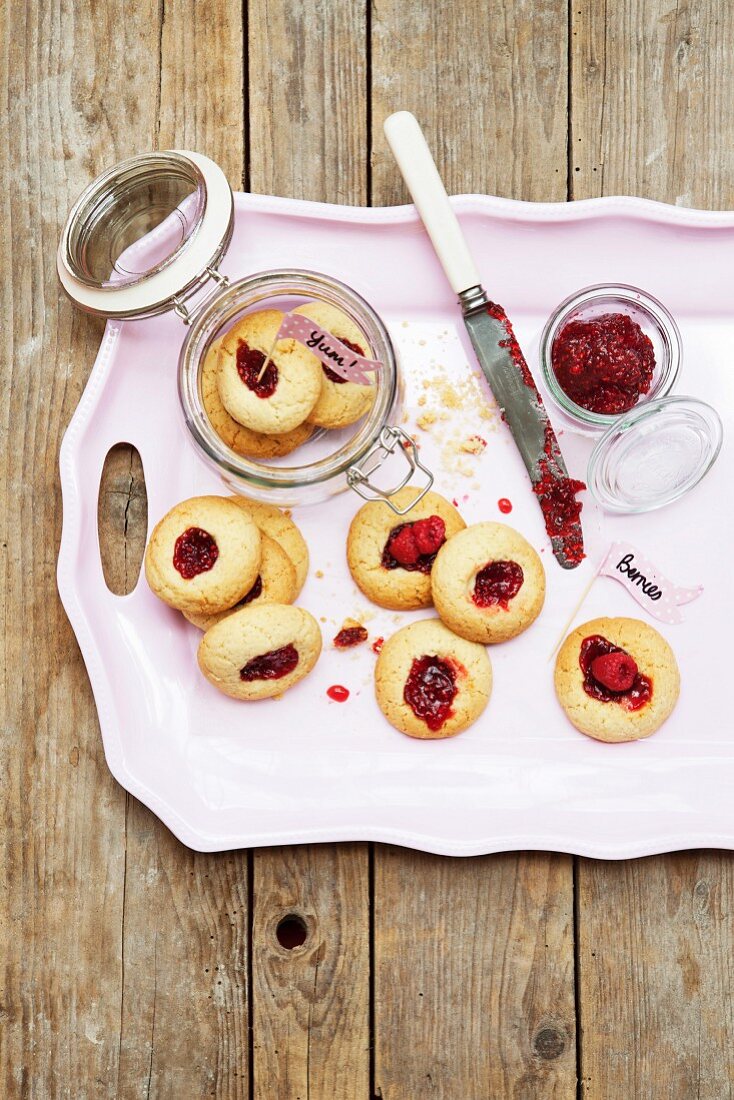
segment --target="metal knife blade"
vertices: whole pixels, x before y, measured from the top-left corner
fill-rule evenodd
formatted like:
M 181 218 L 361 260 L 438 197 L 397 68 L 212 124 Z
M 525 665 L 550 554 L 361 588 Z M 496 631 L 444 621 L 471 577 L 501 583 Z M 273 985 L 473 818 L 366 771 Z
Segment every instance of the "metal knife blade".
M 583 558 L 583 534 L 578 515 L 581 506 L 575 506 L 575 494 L 583 484 L 570 479 L 559 445 L 542 400 L 504 311 L 488 302 L 481 288 L 471 288 L 463 302 L 465 323 L 479 363 L 522 457 L 544 515 L 554 554 L 563 568 L 575 568 Z M 471 301 L 480 303 L 472 308 Z

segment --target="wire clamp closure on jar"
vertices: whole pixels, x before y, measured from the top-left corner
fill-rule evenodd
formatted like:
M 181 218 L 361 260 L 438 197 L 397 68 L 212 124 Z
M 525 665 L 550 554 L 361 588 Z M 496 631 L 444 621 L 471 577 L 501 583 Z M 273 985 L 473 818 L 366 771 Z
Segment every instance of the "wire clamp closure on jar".
M 432 473 L 419 459 L 416 445 L 412 437 L 399 427 L 387 426 L 382 429 L 377 440 L 363 458 L 362 463 L 351 466 L 347 473 L 347 481 L 350 488 L 367 501 L 383 500 L 398 515 L 405 515 L 422 499 L 432 486 L 434 478 Z M 372 477 L 395 452 L 399 447 L 407 465 L 407 471 L 399 483 L 387 490 L 382 489 L 371 481 Z M 420 470 L 427 478 L 426 484 L 421 488 L 417 496 L 404 508 L 399 508 L 390 498 L 410 482 L 416 470 Z

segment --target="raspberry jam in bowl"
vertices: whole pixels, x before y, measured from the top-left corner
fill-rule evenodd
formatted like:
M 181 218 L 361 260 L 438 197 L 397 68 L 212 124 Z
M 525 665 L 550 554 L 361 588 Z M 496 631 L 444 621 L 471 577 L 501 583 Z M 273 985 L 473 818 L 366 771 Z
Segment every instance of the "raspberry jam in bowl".
M 665 397 L 676 383 L 681 363 L 681 338 L 675 320 L 659 300 L 633 286 L 602 284 L 583 289 L 561 303 L 548 320 L 541 338 L 541 362 L 544 380 L 550 397 L 562 412 L 567 425 L 588 435 L 604 431 L 620 416 L 645 403 Z

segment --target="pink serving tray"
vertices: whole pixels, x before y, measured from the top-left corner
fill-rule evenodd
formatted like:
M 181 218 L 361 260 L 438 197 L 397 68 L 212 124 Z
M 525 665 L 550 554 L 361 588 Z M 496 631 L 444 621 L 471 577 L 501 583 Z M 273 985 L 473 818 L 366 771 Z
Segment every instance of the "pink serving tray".
M 734 735 L 727 654 L 734 607 L 730 560 L 732 542 L 731 431 L 734 418 L 734 214 L 685 210 L 627 197 L 542 206 L 474 195 L 453 200 L 490 292 L 508 308 L 537 378 L 538 338 L 545 320 L 557 302 L 584 285 L 607 281 L 637 284 L 662 299 L 679 321 L 686 350 L 679 392 L 705 397 L 724 418 L 725 446 L 711 474 L 686 500 L 644 517 L 606 517 L 587 504 L 584 527 L 593 564 L 613 537 L 633 541 L 676 583 L 705 585 L 703 597 L 685 608 L 685 623 L 663 628 L 680 661 L 683 688 L 679 705 L 669 722 L 648 741 L 616 746 L 595 743 L 570 727 L 553 696 L 550 653 L 590 574 L 592 564 L 565 574 L 552 559 L 523 468 L 501 421 L 487 425 L 471 407 L 419 437 L 441 493 L 458 498 L 467 522 L 499 518 L 497 498 L 513 500 L 512 522 L 544 553 L 549 599 L 537 624 L 518 640 L 491 650 L 496 686 L 486 714 L 464 735 L 445 741 L 413 741 L 395 732 L 381 717 L 371 691 L 374 656 L 367 648 L 336 654 L 328 644 L 345 615 L 364 618 L 372 636 L 391 633 L 410 618 L 370 607 L 353 586 L 342 553 L 348 524 L 359 502 L 351 493 L 296 513 L 312 551 L 312 573 L 299 602 L 324 621 L 325 650 L 314 674 L 281 700 L 243 706 L 218 694 L 196 668 L 197 630 L 154 598 L 143 579 L 126 598 L 109 594 L 101 568 L 96 519 L 100 476 L 109 447 L 124 440 L 139 448 L 146 476 L 150 528 L 171 505 L 195 493 L 224 491 L 187 442 L 176 397 L 176 366 L 184 329 L 174 316 L 108 326 L 94 368 L 60 450 L 64 519 L 58 570 L 59 591 L 83 653 L 96 700 L 107 761 L 117 780 L 155 812 L 184 843 L 198 850 L 350 839 L 384 841 L 455 856 L 518 849 L 552 849 L 610 859 L 699 846 L 734 847 Z M 223 269 L 234 278 L 272 267 L 308 267 L 342 278 L 366 297 L 385 318 L 402 355 L 409 429 L 415 424 L 419 397 L 439 370 L 462 386 L 476 369 L 457 309 L 413 207 L 368 210 L 238 194 L 234 239 Z M 645 615 L 624 590 L 609 579 L 599 579 L 576 621 L 604 614 Z M 477 431 L 490 441 L 481 458 L 468 457 L 469 475 L 447 460 L 446 438 Z M 562 442 L 573 473 L 583 475 L 590 441 L 564 433 Z M 335 681 L 351 689 L 347 704 L 332 703 L 324 692 Z

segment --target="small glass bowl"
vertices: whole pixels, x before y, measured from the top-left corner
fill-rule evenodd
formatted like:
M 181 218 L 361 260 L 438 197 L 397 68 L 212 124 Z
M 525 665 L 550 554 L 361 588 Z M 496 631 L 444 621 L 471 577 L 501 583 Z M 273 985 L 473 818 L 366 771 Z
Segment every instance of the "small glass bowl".
M 619 416 L 594 447 L 588 466 L 588 486 L 595 499 L 607 511 L 629 514 L 638 514 L 660 508 L 677 500 L 699 483 L 716 461 L 722 445 L 723 429 L 719 415 L 709 404 L 692 397 L 674 396 L 640 405 Z
M 549 318 L 542 333 L 540 351 L 543 377 L 550 397 L 562 414 L 566 425 L 588 435 L 606 431 L 624 413 L 602 414 L 585 409 L 572 401 L 559 384 L 553 368 L 552 351 L 555 339 L 568 322 L 578 320 L 590 320 L 609 313 L 623 313 L 631 317 L 652 341 L 656 364 L 650 390 L 640 397 L 634 408 L 665 397 L 675 385 L 681 368 L 682 348 L 680 333 L 674 318 L 657 299 L 638 288 L 627 285 L 598 284 L 581 290 L 561 303 Z
M 283 506 L 320 502 L 347 488 L 372 489 L 368 476 L 380 465 L 379 460 L 393 456 L 402 474 L 412 473 L 411 461 L 420 469 L 411 440 L 394 424 L 401 407 L 402 393 L 397 362 L 391 339 L 382 320 L 362 297 L 344 283 L 316 272 L 293 270 L 273 270 L 239 280 L 215 295 L 194 317 L 179 359 L 178 390 L 186 427 L 198 453 L 235 492 Z M 368 346 L 367 356 L 383 363 L 375 378 L 376 393 L 372 407 L 359 422 L 339 430 L 318 432 L 288 456 L 271 460 L 247 458 L 232 450 L 215 431 L 205 411 L 201 389 L 202 365 L 210 345 L 224 334 L 236 320 L 253 310 L 271 307 L 287 311 L 302 303 L 314 299 L 329 303 L 347 314 L 365 335 Z M 363 468 L 365 482 L 359 479 Z

